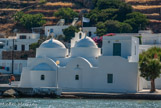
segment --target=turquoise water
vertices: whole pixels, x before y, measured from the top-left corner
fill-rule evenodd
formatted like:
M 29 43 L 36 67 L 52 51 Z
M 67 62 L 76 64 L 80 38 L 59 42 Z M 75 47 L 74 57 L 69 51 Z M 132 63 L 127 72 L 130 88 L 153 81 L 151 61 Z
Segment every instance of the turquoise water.
M 161 101 L 142 100 L 118 100 L 100 99 L 44 99 L 26 98 L 24 99 L 0 99 L 0 108 L 161 108 Z

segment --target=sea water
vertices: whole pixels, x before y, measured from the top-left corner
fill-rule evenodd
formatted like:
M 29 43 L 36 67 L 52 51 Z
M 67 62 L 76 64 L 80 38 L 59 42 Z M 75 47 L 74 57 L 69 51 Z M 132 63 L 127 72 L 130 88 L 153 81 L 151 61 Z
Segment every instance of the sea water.
M 48 99 L 30 98 L 24 98 L 14 99 L 7 98 L 3 99 L 0 99 L 0 108 L 161 108 L 161 101 L 155 100 L 126 100 L 108 99 Z

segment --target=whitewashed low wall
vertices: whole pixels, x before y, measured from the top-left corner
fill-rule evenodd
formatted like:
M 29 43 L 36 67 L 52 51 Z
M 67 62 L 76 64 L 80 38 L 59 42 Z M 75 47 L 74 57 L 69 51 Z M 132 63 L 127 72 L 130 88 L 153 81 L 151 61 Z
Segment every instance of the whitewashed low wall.
M 22 70 L 22 68 L 27 66 L 27 60 L 14 60 L 14 74 L 21 74 Z M 5 69 L 0 69 L 0 73 L 11 73 L 12 71 L 12 60 L 0 60 L 0 66 L 9 67 L 9 71 L 3 70 Z

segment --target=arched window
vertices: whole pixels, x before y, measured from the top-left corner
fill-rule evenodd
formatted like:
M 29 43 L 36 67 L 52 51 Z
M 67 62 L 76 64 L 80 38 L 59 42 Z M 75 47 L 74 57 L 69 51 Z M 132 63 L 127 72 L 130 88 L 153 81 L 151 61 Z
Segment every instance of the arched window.
M 83 38 L 82 37 L 82 33 L 79 33 L 79 39 Z
M 92 32 L 90 30 L 89 35 L 90 38 L 92 36 Z
M 75 75 L 75 80 L 79 80 L 79 75 Z
M 41 75 L 41 80 L 45 80 L 45 75 Z

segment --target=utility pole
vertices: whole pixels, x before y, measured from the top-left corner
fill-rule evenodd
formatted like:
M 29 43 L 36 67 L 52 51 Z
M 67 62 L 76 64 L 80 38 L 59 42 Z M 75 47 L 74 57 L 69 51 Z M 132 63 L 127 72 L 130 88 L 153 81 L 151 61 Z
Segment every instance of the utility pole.
M 12 74 L 14 74 L 14 37 L 13 39 L 12 42 L 13 40 L 12 45 Z

